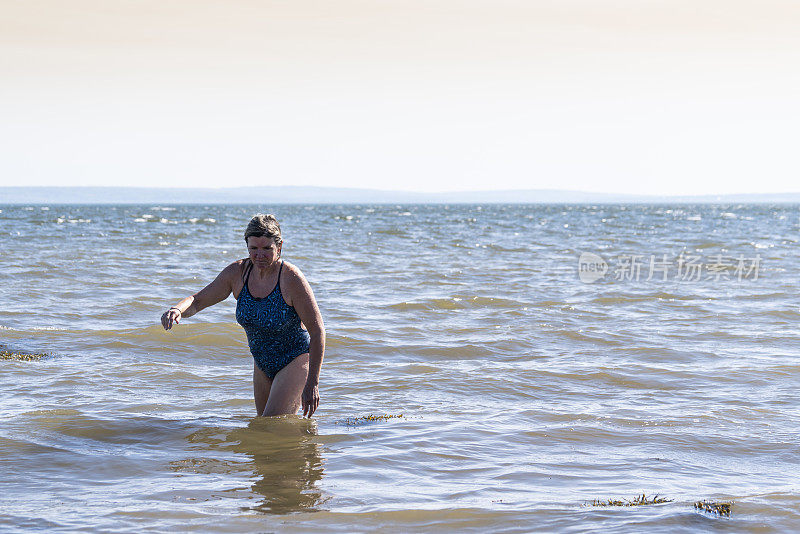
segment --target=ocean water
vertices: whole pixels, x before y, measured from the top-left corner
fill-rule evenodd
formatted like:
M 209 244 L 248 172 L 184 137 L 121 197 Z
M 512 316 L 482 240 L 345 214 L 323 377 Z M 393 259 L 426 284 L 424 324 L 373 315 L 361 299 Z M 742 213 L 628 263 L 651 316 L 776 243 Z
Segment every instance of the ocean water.
M 297 532 L 479 532 L 782 532 L 800 530 L 800 337 L 797 326 L 800 315 L 800 210 L 794 205 L 493 205 L 13 206 L 0 206 L 0 345 L 9 350 L 49 353 L 42 361 L 0 361 L 0 529 L 4 532 Z M 255 417 L 251 386 L 252 365 L 243 331 L 235 322 L 233 297 L 164 332 L 158 316 L 181 298 L 203 288 L 228 262 L 247 256 L 241 234 L 250 216 L 259 211 L 276 213 L 283 226 L 285 258 L 301 268 L 313 287 L 327 327 L 327 349 L 320 382 L 321 404 L 313 419 Z M 669 501 L 645 506 L 593 506 L 592 500 L 631 499 L 642 493 Z M 692 504 L 700 500 L 733 502 L 730 517 L 699 511 Z

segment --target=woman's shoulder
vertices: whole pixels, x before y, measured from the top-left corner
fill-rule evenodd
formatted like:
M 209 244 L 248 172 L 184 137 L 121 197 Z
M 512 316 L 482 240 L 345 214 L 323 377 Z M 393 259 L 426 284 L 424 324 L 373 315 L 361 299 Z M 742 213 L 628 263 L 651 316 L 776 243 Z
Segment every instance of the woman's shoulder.
M 301 270 L 295 265 L 284 260 L 280 284 L 289 305 L 295 306 L 295 303 L 307 301 L 309 298 L 313 300 L 313 292 L 309 284 Z
M 286 260 L 282 260 L 283 272 L 287 274 L 293 278 L 299 276 L 303 276 L 301 270 L 294 264 Z
M 294 285 L 298 284 L 301 285 L 307 283 L 304 275 L 300 269 L 295 265 L 283 259 L 283 270 L 282 281 Z
M 226 276 L 235 277 L 239 277 L 244 274 L 250 263 L 249 257 L 243 259 L 235 260 L 223 269 L 222 274 Z

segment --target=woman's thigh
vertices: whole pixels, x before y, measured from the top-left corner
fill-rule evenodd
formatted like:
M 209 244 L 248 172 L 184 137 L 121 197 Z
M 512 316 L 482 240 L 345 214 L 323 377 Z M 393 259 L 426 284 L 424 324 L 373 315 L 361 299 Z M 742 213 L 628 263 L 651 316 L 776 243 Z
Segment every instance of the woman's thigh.
M 262 415 L 267 416 L 287 414 L 295 414 L 301 405 L 301 396 L 308 377 L 309 361 L 309 354 L 305 353 L 296 358 L 279 371 L 272 381 L 265 409 Z
M 272 382 L 260 368 L 254 362 L 253 381 L 254 398 L 256 407 L 257 415 L 262 415 L 266 406 L 270 393 Z

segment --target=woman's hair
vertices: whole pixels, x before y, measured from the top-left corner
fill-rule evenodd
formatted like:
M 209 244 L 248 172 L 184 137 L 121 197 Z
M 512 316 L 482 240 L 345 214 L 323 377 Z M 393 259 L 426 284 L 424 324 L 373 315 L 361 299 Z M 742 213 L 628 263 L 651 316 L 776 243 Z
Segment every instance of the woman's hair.
M 256 214 L 249 222 L 243 236 L 246 242 L 249 237 L 264 237 L 273 238 L 276 244 L 282 243 L 281 230 L 278 222 L 274 215 L 270 214 Z

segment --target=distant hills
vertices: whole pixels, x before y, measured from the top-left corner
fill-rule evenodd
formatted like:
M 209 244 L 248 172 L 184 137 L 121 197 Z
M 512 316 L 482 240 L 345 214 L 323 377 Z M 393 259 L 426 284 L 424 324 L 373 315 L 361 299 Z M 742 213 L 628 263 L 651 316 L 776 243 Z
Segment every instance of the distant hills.
M 655 196 L 597 193 L 562 190 L 498 190 L 433 193 L 394 191 L 367 189 L 300 186 L 276 186 L 270 187 L 204 188 L 77 187 L 0 187 L 0 204 L 266 204 L 366 204 L 465 203 L 547 203 L 562 204 L 646 203 L 800 203 L 800 193 L 770 194 L 752 194 L 689 196 Z

